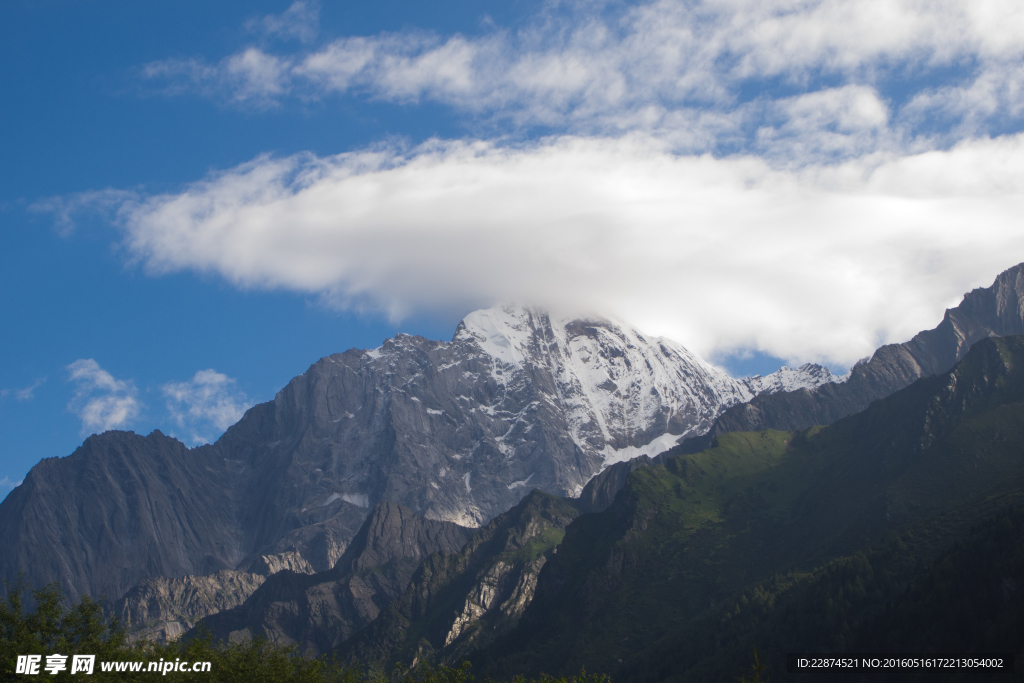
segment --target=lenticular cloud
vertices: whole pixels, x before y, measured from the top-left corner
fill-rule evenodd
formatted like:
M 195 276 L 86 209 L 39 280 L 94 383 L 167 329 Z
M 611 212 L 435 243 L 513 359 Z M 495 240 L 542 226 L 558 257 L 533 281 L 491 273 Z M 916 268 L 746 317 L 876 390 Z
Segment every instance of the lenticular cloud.
M 120 211 L 128 247 L 154 272 L 189 270 L 217 273 L 242 287 L 277 288 L 322 295 L 337 306 L 385 311 L 397 319 L 411 311 L 456 311 L 512 299 L 604 311 L 680 341 L 702 354 L 752 347 L 786 358 L 849 364 L 886 341 L 899 341 L 938 322 L 944 307 L 954 305 L 965 289 L 989 284 L 998 272 L 1024 259 L 1024 135 L 965 141 L 950 149 L 898 156 L 871 155 L 837 164 L 778 170 L 757 156 L 677 155 L 652 136 L 630 135 L 614 138 L 561 136 L 514 148 L 486 142 L 432 141 L 410 151 L 378 149 L 335 156 L 262 157 L 175 193 L 126 204 Z

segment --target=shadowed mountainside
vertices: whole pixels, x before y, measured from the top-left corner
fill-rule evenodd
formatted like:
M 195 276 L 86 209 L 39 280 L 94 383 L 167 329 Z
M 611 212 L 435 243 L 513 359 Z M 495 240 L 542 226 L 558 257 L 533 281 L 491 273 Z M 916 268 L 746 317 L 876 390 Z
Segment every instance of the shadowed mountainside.
M 621 681 L 724 680 L 740 675 L 735 663 L 749 658 L 754 647 L 781 655 L 770 660 L 770 673 L 783 676 L 786 652 L 849 651 L 869 632 L 872 618 L 894 620 L 886 605 L 895 604 L 912 583 L 927 587 L 926 573 L 970 528 L 1003 509 L 1024 503 L 1024 337 L 980 340 L 952 371 L 923 379 L 861 412 L 830 425 L 793 432 L 765 431 L 721 435 L 714 450 L 659 458 L 661 462 L 634 470 L 610 509 L 577 518 L 540 574 L 535 597 L 512 632 L 470 656 L 479 676 L 571 672 L 583 665 Z M 913 609 L 922 614 L 938 606 L 919 594 Z M 1024 646 L 1024 633 L 1017 633 L 1013 652 Z M 1012 622 L 995 613 L 978 619 Z
M 308 655 L 328 652 L 378 616 L 381 610 L 402 593 L 420 562 L 433 553 L 458 551 L 471 537 L 472 531 L 449 522 L 426 520 L 405 507 L 392 503 L 380 503 L 375 507 L 343 555 L 332 569 L 311 576 L 283 570 L 271 576 L 240 605 L 204 619 L 201 626 L 220 639 L 234 641 L 263 636 L 280 645 L 296 644 Z

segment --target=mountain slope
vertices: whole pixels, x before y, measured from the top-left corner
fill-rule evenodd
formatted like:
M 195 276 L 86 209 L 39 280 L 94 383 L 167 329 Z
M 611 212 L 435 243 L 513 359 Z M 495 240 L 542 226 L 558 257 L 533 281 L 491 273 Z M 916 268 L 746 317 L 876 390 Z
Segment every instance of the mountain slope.
M 499 516 L 477 532 L 460 552 L 433 554 L 420 565 L 405 591 L 368 626 L 339 648 L 340 656 L 347 660 L 389 668 L 399 661 L 438 659 L 447 663 L 457 663 L 467 654 L 489 643 L 497 636 L 512 629 L 533 598 L 538 575 L 562 538 L 566 527 L 580 512 L 568 501 L 534 490 L 511 510 Z
M 583 515 L 567 527 L 565 538 L 539 576 L 535 597 L 514 631 L 471 657 L 480 676 L 587 670 L 609 673 L 618 680 L 716 680 L 740 675 L 721 669 L 760 643 L 773 642 L 783 654 L 841 637 L 842 626 L 825 618 L 813 633 L 798 630 L 802 614 L 785 611 L 787 604 L 821 611 L 821 599 L 799 592 L 835 562 L 893 538 L 878 567 L 890 583 L 875 584 L 882 599 L 847 597 L 862 601 L 861 620 L 881 609 L 922 567 L 999 506 L 1024 502 L 1024 337 L 981 340 L 951 372 L 925 379 L 831 426 L 795 432 L 733 433 L 719 436 L 717 448 L 700 453 L 663 458 L 663 463 L 634 470 L 613 505 L 602 513 Z M 786 640 L 774 634 L 772 624 L 791 624 Z M 755 598 L 762 601 L 750 617 L 742 616 Z
M 223 570 L 207 576 L 187 576 L 175 579 L 159 578 L 143 580 L 112 605 L 111 611 L 128 632 L 130 641 L 141 640 L 164 642 L 176 640 L 204 617 L 242 604 L 266 579 L 264 575 L 227 570 Z
M 1 578 L 13 581 L 19 571 L 38 586 L 58 580 L 72 601 L 86 594 L 116 598 L 143 579 L 210 573 L 235 566 L 245 556 L 239 550 L 237 526 L 232 522 L 236 503 L 230 483 L 235 473 L 212 446 L 191 449 L 157 431 L 145 437 L 119 431 L 91 437 L 69 457 L 44 459 L 29 472 L 22 485 L 14 489 L 0 505 Z
M 392 503 L 380 503 L 375 507 L 343 555 L 332 569 L 312 575 L 281 571 L 268 578 L 242 604 L 204 619 L 201 625 L 220 639 L 227 641 L 263 636 L 278 644 L 286 645 L 297 644 L 303 652 L 314 655 L 329 651 L 379 615 L 379 611 L 402 593 L 420 562 L 434 552 L 456 552 L 470 539 L 472 531 L 451 523 L 426 520 L 413 514 L 408 508 Z
M 1024 263 L 1002 272 L 990 288 L 980 288 L 966 294 L 960 305 L 946 311 L 941 323 L 934 329 L 921 332 L 908 342 L 880 347 L 869 359 L 854 366 L 847 381 L 761 395 L 742 405 L 736 405 L 724 411 L 705 434 L 692 439 L 685 446 L 685 452 L 694 453 L 708 447 L 716 435 L 736 431 L 755 431 L 763 429 L 791 430 L 832 423 L 841 418 L 864 409 L 874 400 L 887 396 L 920 378 L 949 370 L 975 342 L 987 337 L 1024 334 Z

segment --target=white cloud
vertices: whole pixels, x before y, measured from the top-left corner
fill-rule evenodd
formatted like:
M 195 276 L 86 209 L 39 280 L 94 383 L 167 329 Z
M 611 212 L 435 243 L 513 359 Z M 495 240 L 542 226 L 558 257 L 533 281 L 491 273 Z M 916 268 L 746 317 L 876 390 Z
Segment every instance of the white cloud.
M 50 197 L 35 202 L 29 206 L 29 210 L 38 213 L 48 213 L 53 215 L 56 228 L 63 235 L 67 236 L 74 230 L 75 224 L 74 217 L 86 210 L 108 215 L 126 202 L 140 197 L 136 192 L 114 189 L 84 192 L 70 195 Z
M 166 90 L 173 95 L 192 87 L 207 95 L 219 95 L 226 92 L 232 101 L 264 107 L 276 106 L 276 99 L 289 91 L 290 86 L 286 77 L 289 66 L 288 60 L 268 54 L 258 48 L 251 47 L 237 54 L 229 56 L 216 65 L 210 65 L 198 59 L 180 60 L 168 60 L 147 64 L 143 69 L 144 75 L 149 78 L 167 79 L 173 83 Z
M 406 104 L 429 100 L 443 103 L 462 113 L 499 122 L 501 132 L 514 132 L 522 126 L 541 125 L 576 134 L 612 134 L 626 130 L 644 130 L 680 144 L 685 151 L 711 151 L 724 144 L 768 155 L 779 146 L 758 147 L 758 142 L 779 137 L 763 130 L 778 127 L 787 138 L 808 128 L 803 150 L 810 154 L 820 137 L 821 106 L 834 115 L 824 154 L 870 152 L 928 132 L 928 118 L 917 115 L 924 110 L 971 127 L 973 135 L 981 134 L 993 114 L 1016 115 L 1024 104 L 1019 67 L 1024 53 L 1024 8 L 1014 0 L 801 0 L 703 0 L 659 0 L 634 6 L 603 5 L 599 13 L 590 2 L 551 2 L 535 21 L 517 30 L 499 28 L 477 37 L 413 32 L 343 37 L 318 48 L 275 55 L 251 47 L 216 64 L 167 62 L 150 65 L 149 76 L 183 77 L 208 94 L 264 105 L 293 94 L 306 98 L 340 93 Z M 878 94 L 882 87 L 910 94 L 908 112 L 890 112 Z M 955 69 L 965 70 L 973 85 L 934 83 Z M 863 135 L 864 127 L 892 129 L 889 135 Z M 852 109 L 835 110 L 844 95 Z
M 145 73 L 171 89 L 189 88 L 245 106 L 276 106 L 291 98 L 351 97 L 409 105 L 441 102 L 492 139 L 432 140 L 410 149 L 380 145 L 335 156 L 263 156 L 169 194 L 122 199 L 118 214 L 128 249 L 154 273 L 189 270 L 219 274 L 240 287 L 281 288 L 318 295 L 339 306 L 386 311 L 396 319 L 412 311 L 460 310 L 514 299 L 605 311 L 680 340 L 706 356 L 750 347 L 797 362 L 818 359 L 847 365 L 887 341 L 901 341 L 935 323 L 966 289 L 989 284 L 998 271 L 1024 260 L 1024 134 L 1019 134 L 1024 103 L 1024 6 L 1016 0 L 659 0 L 637 5 L 554 0 L 528 25 L 491 29 L 478 36 L 411 31 L 339 38 L 328 43 L 286 50 L 252 46 L 214 62 L 201 59 L 150 64 Z M 284 36 L 287 12 L 259 29 Z M 553 132 L 548 138 L 528 140 L 536 125 Z
M 965 141 L 951 149 L 904 156 L 878 155 L 794 170 L 776 169 L 758 157 L 679 156 L 648 136 L 635 135 L 616 138 L 559 137 L 516 148 L 483 142 L 433 141 L 410 151 L 383 148 L 323 158 L 303 154 L 282 159 L 263 157 L 175 193 L 126 205 L 121 211 L 127 246 L 155 273 L 188 270 L 217 273 L 241 287 L 279 288 L 322 294 L 338 305 L 389 311 L 393 316 L 440 308 L 458 310 L 514 299 L 606 311 L 677 339 L 705 355 L 733 348 L 753 347 L 791 360 L 821 359 L 847 364 L 871 352 L 882 341 L 900 341 L 937 323 L 944 308 L 970 287 L 989 284 L 996 273 L 1024 259 L 1024 135 Z
M 167 400 L 168 411 L 180 427 L 189 431 L 192 443 L 206 443 L 213 440 L 210 433 L 216 431 L 218 435 L 239 420 L 252 403 L 248 402 L 246 395 L 235 388 L 236 380 L 210 369 L 198 371 L 190 381 L 166 384 L 161 388 Z
M 22 484 L 24 480 L 12 481 L 9 477 L 5 476 L 0 481 L 0 490 L 7 489 L 12 489 Z
M 30 385 L 21 389 L 14 390 L 15 398 L 19 401 L 28 401 L 33 399 L 35 390 L 43 384 L 46 380 L 46 377 L 37 379 Z
M 304 43 L 314 40 L 319 32 L 319 3 L 315 0 L 296 0 L 286 11 L 279 15 L 269 15 L 247 22 L 247 28 L 252 31 L 285 38 L 295 38 Z
M 77 414 L 81 420 L 83 434 L 91 432 L 100 432 L 125 427 L 137 416 L 142 406 L 137 397 L 137 390 L 131 381 L 116 379 L 93 359 L 80 359 L 67 366 L 69 373 L 69 379 L 78 385 L 74 398 L 68 405 L 68 409 Z

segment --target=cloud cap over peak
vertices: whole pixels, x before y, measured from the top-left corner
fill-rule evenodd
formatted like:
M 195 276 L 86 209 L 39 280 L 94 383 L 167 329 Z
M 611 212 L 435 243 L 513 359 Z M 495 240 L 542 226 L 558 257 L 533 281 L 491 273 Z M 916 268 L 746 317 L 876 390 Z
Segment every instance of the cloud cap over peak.
M 1024 259 L 1024 237 L 1018 222 L 1024 211 L 1024 137 L 967 140 L 950 149 L 903 156 L 879 155 L 792 170 L 777 169 L 757 156 L 677 155 L 653 137 L 637 134 L 612 138 L 561 136 L 515 147 L 480 141 L 432 141 L 412 150 L 378 148 L 335 156 L 261 157 L 174 193 L 125 204 L 120 213 L 127 247 L 154 272 L 189 270 L 217 273 L 241 287 L 280 288 L 321 295 L 340 307 L 386 310 L 397 318 L 415 310 L 465 310 L 511 299 L 610 312 L 655 333 L 673 337 L 706 355 L 749 346 L 788 359 L 853 363 L 883 342 L 901 341 L 934 324 L 960 294 Z

